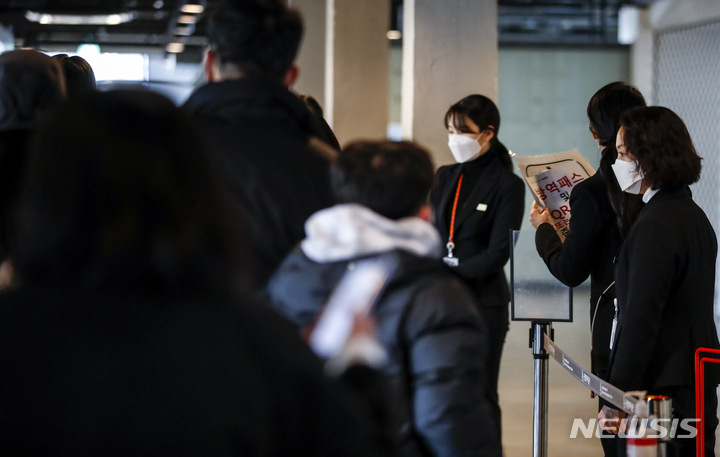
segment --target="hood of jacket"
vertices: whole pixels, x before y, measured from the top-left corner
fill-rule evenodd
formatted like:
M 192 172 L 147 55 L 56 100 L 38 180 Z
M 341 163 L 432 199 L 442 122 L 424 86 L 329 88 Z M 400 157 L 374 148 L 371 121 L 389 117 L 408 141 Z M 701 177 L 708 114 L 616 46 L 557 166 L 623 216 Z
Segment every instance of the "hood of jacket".
M 396 250 L 405 251 L 419 257 L 439 258 L 441 251 L 441 241 L 436 229 L 431 224 L 417 217 L 410 217 L 397 220 L 388 219 L 361 205 L 355 204 L 340 204 L 320 211 L 312 215 L 305 223 L 306 238 L 301 243 L 302 252 L 312 261 L 320 263 L 336 262 L 380 254 Z
M 322 137 L 317 122 L 305 104 L 293 93 L 286 87 L 276 82 L 255 78 L 242 78 L 205 84 L 193 93 L 183 106 L 184 112 L 191 118 L 207 118 L 232 123 L 248 119 L 261 120 L 270 124 L 294 129 L 303 133 L 308 137 L 315 136 Z

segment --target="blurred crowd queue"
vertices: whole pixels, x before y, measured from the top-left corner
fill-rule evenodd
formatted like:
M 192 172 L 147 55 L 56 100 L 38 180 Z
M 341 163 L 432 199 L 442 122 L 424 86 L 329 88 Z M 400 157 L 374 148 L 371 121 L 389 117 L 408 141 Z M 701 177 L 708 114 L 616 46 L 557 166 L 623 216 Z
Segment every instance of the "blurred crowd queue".
M 411 142 L 357 141 L 341 149 L 316 100 L 290 91 L 300 72 L 294 63 L 303 32 L 301 17 L 280 0 L 232 0 L 220 5 L 211 16 L 204 70 L 207 81 L 179 108 L 159 94 L 138 90 L 97 91 L 92 69 L 82 58 L 20 50 L 0 54 L 0 368 L 0 453 L 12 455 L 495 456 L 502 456 L 498 377 L 508 322 L 509 287 L 503 269 L 509 257 L 510 229 L 518 230 L 525 215 L 525 189 L 500 138 L 500 113 L 490 98 L 473 94 L 451 105 L 443 120 L 456 163 L 436 170 L 426 149 Z M 694 417 L 693 352 L 698 347 L 720 348 L 712 318 L 717 238 L 703 211 L 693 201 L 689 186 L 700 178 L 701 160 L 681 119 L 666 107 L 648 107 L 636 88 L 618 81 L 601 88 L 587 104 L 590 132 L 603 153 L 599 172 L 572 190 L 570 234 L 561 242 L 546 212 L 534 205 L 530 212 L 538 251 L 555 277 L 572 287 L 591 277 L 592 371 L 617 387 L 673 396 L 676 417 Z M 391 259 L 394 268 L 368 313 L 351 314 L 348 334 L 338 333 L 340 352 L 327 361 L 314 355 L 307 342 L 340 280 L 362 260 Z M 604 455 L 624 455 L 622 440 L 602 440 Z M 694 455 L 694 440 L 676 440 L 673 453 Z M 601 416 L 615 406 L 600 400 Z M 708 456 L 715 437 L 707 434 Z M 705 399 L 714 412 L 715 396 Z

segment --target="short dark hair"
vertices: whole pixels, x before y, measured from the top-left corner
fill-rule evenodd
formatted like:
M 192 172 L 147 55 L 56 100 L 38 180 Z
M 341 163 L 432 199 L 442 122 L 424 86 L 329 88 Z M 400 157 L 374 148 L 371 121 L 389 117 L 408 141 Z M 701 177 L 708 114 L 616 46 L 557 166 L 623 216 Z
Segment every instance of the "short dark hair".
M 434 181 L 434 165 L 427 151 L 412 142 L 368 141 L 360 141 L 352 143 L 343 149 L 334 162 L 331 168 L 332 187 L 339 203 L 355 203 L 363 205 L 383 216 L 395 220 L 414 215 L 425 203 Z
M 682 119 L 670 109 L 658 106 L 635 108 L 624 113 L 620 120 L 623 133 L 622 140 L 628 153 L 635 157 L 645 177 L 651 184 L 653 189 L 657 189 L 668 186 L 686 186 L 697 182 L 700 178 L 702 158 L 697 154 L 689 133 Z
M 30 158 L 17 213 L 17 252 L 12 261 L 21 282 L 56 284 L 85 289 L 117 289 L 130 293 L 141 290 L 186 292 L 219 288 L 233 280 L 231 276 L 238 272 L 239 259 L 226 225 L 208 160 L 193 126 L 168 99 L 156 93 L 124 90 L 92 93 L 54 109 L 39 128 Z
M 86 60 L 79 56 L 69 56 L 66 54 L 59 54 L 52 57 L 59 61 L 63 69 L 66 83 L 67 94 L 69 98 L 74 98 L 95 90 L 97 87 L 96 79 L 92 68 Z
M 467 124 L 465 119 L 469 119 L 477 125 L 481 132 L 488 129 L 492 130 L 494 134 L 491 144 L 494 148 L 501 162 L 507 169 L 512 170 L 513 166 L 507 148 L 499 141 L 498 136 L 500 128 L 500 114 L 498 109 L 494 102 L 489 98 L 485 96 L 477 94 L 473 94 L 466 97 L 451 106 L 446 113 L 444 119 L 444 125 L 446 129 L 452 124 L 457 131 L 465 133 L 472 133 Z
M 287 7 L 282 0 L 227 0 L 217 8 L 211 16 L 208 29 L 208 37 L 210 45 L 218 57 L 220 65 L 232 64 L 247 75 L 258 75 L 276 79 L 282 78 L 292 65 L 296 57 L 301 41 L 303 30 L 302 20 L 298 12 Z

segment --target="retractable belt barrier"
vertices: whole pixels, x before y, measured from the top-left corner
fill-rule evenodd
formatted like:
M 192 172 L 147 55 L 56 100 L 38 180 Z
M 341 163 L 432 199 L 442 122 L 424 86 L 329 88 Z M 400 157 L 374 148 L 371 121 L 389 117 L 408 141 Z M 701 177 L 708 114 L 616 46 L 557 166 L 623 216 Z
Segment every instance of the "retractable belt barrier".
M 551 357 L 556 361 L 577 380 L 609 403 L 628 414 L 640 420 L 670 420 L 672 415 L 671 410 L 671 398 L 664 396 L 646 396 L 644 392 L 625 392 L 597 377 L 574 360 L 558 346 L 553 341 L 545 332 L 540 330 L 540 326 L 534 322 L 534 328 L 537 332 L 534 337 L 536 342 L 542 338 L 542 351 L 538 351 L 539 345 L 534 345 L 534 352 L 536 360 Z M 627 436 L 627 457 L 666 457 L 668 453 L 668 446 L 671 440 L 669 436 L 652 436 L 645 433 L 646 429 L 640 427 L 641 431 Z M 542 378 L 539 383 L 544 386 L 535 389 L 542 401 L 536 401 L 538 410 L 535 414 L 535 420 L 539 422 L 547 421 L 547 369 L 544 369 Z M 547 424 L 536 424 L 535 428 L 541 432 L 537 434 L 538 439 L 534 440 L 534 455 L 541 457 L 547 456 L 547 439 L 546 434 Z M 638 421 L 635 422 L 631 428 L 638 427 Z M 552 328 L 547 323 L 545 329 Z
M 553 358 L 580 382 L 599 396 L 615 406 L 629 414 L 644 418 L 648 418 L 647 404 L 645 400 L 641 398 L 637 398 L 629 393 L 623 391 L 601 379 L 575 361 L 550 339 L 547 334 L 543 334 L 544 338 L 544 347 L 548 354 Z

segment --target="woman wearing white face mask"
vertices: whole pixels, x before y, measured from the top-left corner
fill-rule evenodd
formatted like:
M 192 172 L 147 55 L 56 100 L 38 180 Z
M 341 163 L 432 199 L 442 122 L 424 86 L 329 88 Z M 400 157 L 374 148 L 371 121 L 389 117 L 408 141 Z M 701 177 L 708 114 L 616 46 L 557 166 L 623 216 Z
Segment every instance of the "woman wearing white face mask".
M 620 252 L 616 267 L 616 286 L 619 314 L 611 345 L 612 350 L 608 370 L 608 381 L 624 391 L 643 390 L 655 395 L 666 395 L 672 398 L 674 417 L 678 419 L 695 418 L 694 354 L 698 347 L 719 348 L 713 313 L 717 243 L 716 235 L 705 213 L 691 198 L 688 186 L 700 179 L 701 163 L 685 125 L 675 113 L 664 107 L 633 108 L 622 116 L 617 141 L 618 160 L 612 168 L 621 187 L 628 192 L 643 194 L 646 203 L 629 233 Z M 705 395 L 705 455 L 713 455 L 714 431 L 717 424 L 715 390 L 718 380 L 715 373 L 710 372 L 705 380 L 708 391 Z M 679 456 L 695 456 L 695 439 L 673 439 Z
M 490 99 L 481 95 L 470 95 L 449 108 L 445 116 L 445 123 L 449 136 L 448 145 L 458 164 L 441 167 L 437 174 L 437 183 L 431 195 L 431 203 L 437 228 L 447 244 L 445 262 L 457 272 L 478 297 L 479 309 L 486 322 L 489 334 L 488 375 L 489 394 L 498 431 L 500 431 L 500 409 L 498 404 L 497 385 L 502 350 L 508 328 L 509 287 L 503 269 L 509 258 L 510 230 L 520 228 L 524 212 L 525 188 L 522 180 L 514 174 L 508 151 L 497 137 L 500 125 L 500 117 L 497 107 Z

